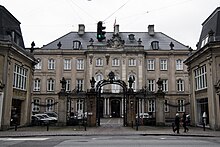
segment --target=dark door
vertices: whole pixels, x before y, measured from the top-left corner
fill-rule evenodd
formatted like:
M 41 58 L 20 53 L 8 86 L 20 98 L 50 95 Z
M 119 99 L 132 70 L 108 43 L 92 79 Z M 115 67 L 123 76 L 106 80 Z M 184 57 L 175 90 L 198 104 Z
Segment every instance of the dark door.
M 120 101 L 118 100 L 112 100 L 111 103 L 111 113 L 112 117 L 120 117 Z

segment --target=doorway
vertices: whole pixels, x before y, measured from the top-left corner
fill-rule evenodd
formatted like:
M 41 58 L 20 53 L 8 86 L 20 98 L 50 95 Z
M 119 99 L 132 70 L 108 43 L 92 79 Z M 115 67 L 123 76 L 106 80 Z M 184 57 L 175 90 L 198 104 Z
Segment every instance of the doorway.
M 111 116 L 115 118 L 119 118 L 120 116 L 120 100 L 112 100 L 111 103 Z

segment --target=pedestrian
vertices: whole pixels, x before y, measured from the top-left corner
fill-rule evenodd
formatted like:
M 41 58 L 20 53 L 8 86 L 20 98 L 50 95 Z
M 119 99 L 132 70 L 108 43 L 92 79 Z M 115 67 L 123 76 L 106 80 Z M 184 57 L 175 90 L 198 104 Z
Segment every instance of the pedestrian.
M 173 131 L 175 134 L 176 130 L 178 135 L 179 134 L 180 122 L 180 120 L 179 113 L 176 113 L 175 121 L 173 127 Z
M 183 124 L 184 132 L 188 132 L 189 130 L 187 126 L 188 122 L 185 112 L 184 111 L 182 122 L 183 120 Z

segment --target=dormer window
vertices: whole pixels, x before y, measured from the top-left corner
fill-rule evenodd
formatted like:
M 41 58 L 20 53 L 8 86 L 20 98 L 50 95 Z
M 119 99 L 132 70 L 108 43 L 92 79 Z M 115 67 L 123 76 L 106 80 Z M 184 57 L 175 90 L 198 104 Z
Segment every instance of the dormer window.
M 73 42 L 73 49 L 80 49 L 81 47 L 81 42 L 77 40 L 76 40 L 74 41 Z
M 135 36 L 134 34 L 129 34 L 131 35 L 128 35 L 130 41 L 134 41 L 135 39 L 134 35 Z
M 158 50 L 159 48 L 159 41 L 152 41 L 151 44 L 151 46 L 153 50 Z

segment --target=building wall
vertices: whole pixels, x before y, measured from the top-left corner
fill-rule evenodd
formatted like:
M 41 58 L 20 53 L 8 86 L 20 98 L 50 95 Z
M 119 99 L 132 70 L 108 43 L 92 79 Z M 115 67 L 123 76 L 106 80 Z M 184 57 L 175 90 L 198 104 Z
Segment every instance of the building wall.
M 177 112 L 178 105 L 177 103 L 179 99 L 184 99 L 187 104 L 189 101 L 189 93 L 187 67 L 184 64 L 183 70 L 177 71 L 176 68 L 176 59 L 186 60 L 189 50 L 180 50 L 182 51 L 174 50 L 152 50 L 144 51 L 143 48 L 134 48 L 130 47 L 128 51 L 121 49 L 122 50 L 112 49 L 100 49 L 94 50 L 90 49 L 86 50 L 65 50 L 61 51 L 60 49 L 36 49 L 34 53 L 37 60 L 39 58 L 42 62 L 42 70 L 35 69 L 34 79 L 38 78 L 41 79 L 40 91 L 34 92 L 33 99 L 40 98 L 40 104 L 46 104 L 46 99 L 50 97 L 54 99 L 56 103 L 58 101 L 58 97 L 56 94 L 60 91 L 61 87 L 60 81 L 64 76 L 66 80 L 67 79 L 71 79 L 71 90 L 77 89 L 76 82 L 77 79 L 84 79 L 84 86 L 83 90 L 86 91 L 91 88 L 90 85 L 90 80 L 92 76 L 95 77 L 98 73 L 102 74 L 104 79 L 107 79 L 110 71 L 112 71 L 116 74 L 118 74 L 120 78 L 128 84 L 128 79 L 130 74 L 135 74 L 136 89 L 138 90 L 144 87 L 147 83 L 147 79 L 154 79 L 157 83 L 158 78 L 167 79 L 168 81 L 168 90 L 166 93 L 166 97 L 172 105 L 166 115 L 167 118 L 173 118 Z M 56 89 L 52 92 L 46 92 L 47 79 L 52 78 L 56 79 L 55 85 Z M 49 58 L 55 59 L 56 63 L 56 69 L 51 71 L 47 69 L 47 63 Z M 71 70 L 67 71 L 63 71 L 63 59 L 71 59 Z M 168 69 L 165 71 L 160 71 L 160 59 L 168 59 Z M 155 70 L 151 71 L 147 70 L 147 59 L 155 59 Z M 177 79 L 184 79 L 184 92 L 177 92 Z M 76 70 L 76 59 L 84 59 L 84 70 Z M 120 61 L 120 66 L 112 66 L 112 59 L 117 57 Z M 129 66 L 127 61 L 131 58 L 136 59 L 136 66 Z M 96 66 L 96 59 L 100 58 L 103 59 L 103 66 Z M 148 111 L 148 106 L 146 102 L 141 111 Z M 37 113 L 41 113 L 45 111 L 45 107 L 42 106 Z M 186 105 L 186 110 L 184 111 L 188 114 L 190 111 L 189 105 Z M 112 85 L 108 85 L 103 88 L 106 89 L 110 89 Z M 57 104 L 52 111 L 57 111 Z M 155 82 L 155 91 L 157 91 L 157 85 Z M 180 112 L 181 114 L 184 112 Z

